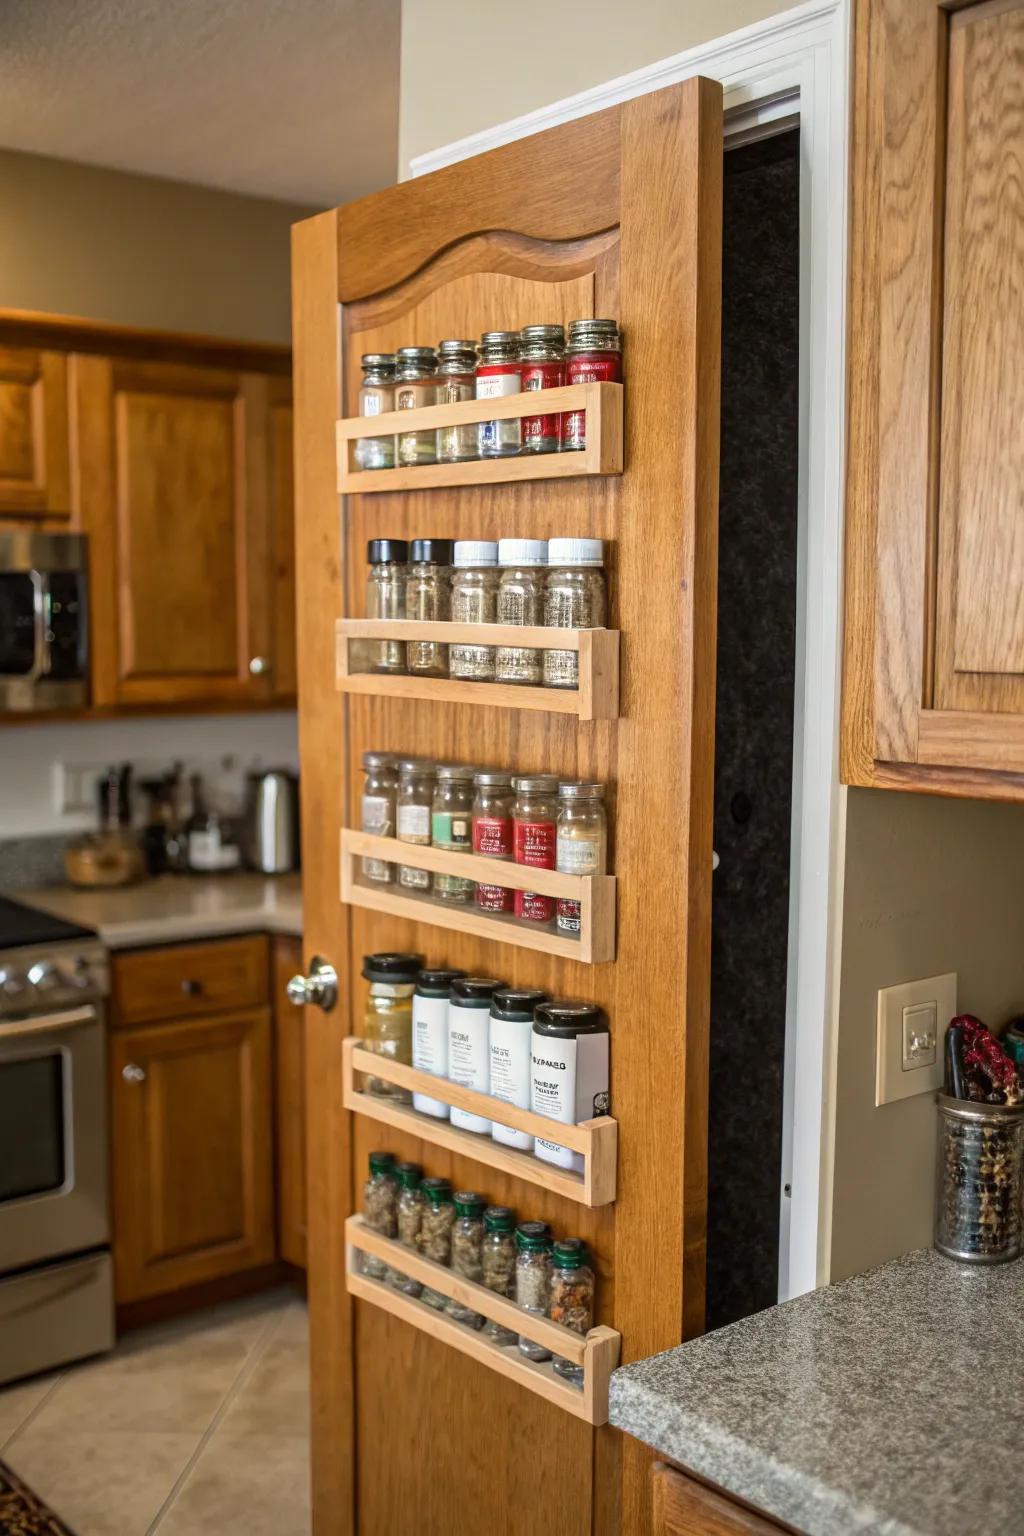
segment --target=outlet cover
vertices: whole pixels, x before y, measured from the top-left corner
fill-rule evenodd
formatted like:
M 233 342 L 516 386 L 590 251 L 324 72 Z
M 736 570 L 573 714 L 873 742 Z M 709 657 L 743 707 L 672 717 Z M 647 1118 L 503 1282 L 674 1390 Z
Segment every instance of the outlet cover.
M 877 995 L 876 1080 L 875 1104 L 878 1106 L 942 1088 L 944 1075 L 944 1039 L 949 1022 L 957 1014 L 957 974 L 950 973 L 883 989 Z

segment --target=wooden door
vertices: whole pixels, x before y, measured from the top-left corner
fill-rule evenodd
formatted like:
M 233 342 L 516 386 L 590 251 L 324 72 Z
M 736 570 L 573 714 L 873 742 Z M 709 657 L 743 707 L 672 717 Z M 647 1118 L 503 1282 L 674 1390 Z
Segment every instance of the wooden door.
M 270 1014 L 266 1007 L 117 1031 L 111 1035 L 115 1279 L 118 1304 L 132 1302 L 267 1264 L 274 1260 Z
M 71 510 L 69 466 L 67 375 L 66 358 L 59 352 L 20 347 L 0 347 L 0 517 L 67 519 Z
M 300 939 L 278 935 L 272 942 L 271 978 L 275 1055 L 275 1111 L 278 1250 L 281 1258 L 299 1267 L 305 1267 L 307 1259 L 306 1183 L 305 1012 L 291 1004 L 286 995 L 287 980 L 302 970 L 302 947 Z
M 383 1141 L 378 1127 L 342 1111 L 340 1040 L 361 1030 L 360 956 L 374 950 L 418 949 L 432 960 L 603 1003 L 612 1019 L 612 1109 L 619 1123 L 618 1201 L 595 1211 L 395 1131 L 383 1139 L 396 1153 L 589 1242 L 599 1274 L 599 1320 L 622 1331 L 625 1359 L 647 1355 L 700 1328 L 703 1315 L 707 1038 L 714 712 L 722 132 L 720 87 L 696 79 L 395 188 L 296 226 L 293 258 L 300 707 L 306 948 L 338 966 L 341 1004 L 330 1014 L 311 1010 L 307 1038 L 310 1299 L 313 1348 L 313 1474 L 316 1535 L 514 1531 L 535 1513 L 566 1536 L 650 1529 L 647 1453 L 633 1440 L 588 1425 L 345 1291 L 344 1217 L 358 1206 L 368 1151 Z M 339 904 L 338 828 L 359 823 L 360 753 L 370 747 L 600 779 L 611 788 L 618 895 L 618 961 L 591 967 Z M 608 541 L 612 624 L 623 631 L 621 720 L 608 722 L 455 703 L 336 695 L 334 618 L 363 613 L 366 539 L 377 534 L 492 538 L 509 535 L 596 535 Z M 625 474 L 346 498 L 339 518 L 334 421 L 355 412 L 360 353 L 595 313 L 619 318 L 626 340 Z

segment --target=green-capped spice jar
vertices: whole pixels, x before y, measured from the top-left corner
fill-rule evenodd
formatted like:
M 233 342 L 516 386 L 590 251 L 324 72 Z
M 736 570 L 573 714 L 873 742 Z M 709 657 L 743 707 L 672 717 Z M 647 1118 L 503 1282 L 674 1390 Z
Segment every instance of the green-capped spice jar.
M 515 1268 L 516 1260 L 515 1213 L 511 1208 L 503 1206 L 488 1206 L 484 1213 L 484 1234 L 481 1257 L 484 1286 L 501 1296 L 510 1299 L 514 1297 Z M 504 1347 L 516 1346 L 518 1333 L 493 1320 L 486 1323 L 484 1331 L 486 1337 L 495 1344 Z
M 586 1248 L 581 1240 L 573 1238 L 556 1241 L 553 1246 L 549 1314 L 551 1320 L 584 1336 L 594 1324 L 595 1279 L 593 1270 L 588 1266 Z M 583 1384 L 583 1366 L 555 1355 L 552 1366 L 555 1372 L 582 1390 Z
M 546 1222 L 531 1221 L 522 1223 L 516 1229 L 517 1255 L 515 1277 L 515 1298 L 518 1305 L 526 1312 L 545 1319 L 548 1315 L 551 1268 L 551 1230 Z M 542 1362 L 551 1359 L 550 1351 L 521 1333 L 519 1339 L 519 1351 L 531 1361 Z
M 395 1158 L 390 1152 L 376 1151 L 369 1154 L 369 1173 L 363 1187 L 362 1215 L 367 1226 L 382 1237 L 393 1239 L 397 1236 L 397 1182 L 395 1174 Z M 365 1275 L 378 1280 L 385 1280 L 388 1266 L 376 1256 L 363 1252 L 361 1268 Z
M 395 1165 L 395 1172 L 398 1188 L 396 1204 L 397 1237 L 400 1244 L 418 1254 L 424 1199 L 420 1186 L 423 1169 L 418 1163 L 405 1161 Z M 405 1294 L 418 1298 L 423 1290 L 420 1283 L 396 1269 L 391 1268 L 388 1275 L 389 1282 Z
M 482 1249 L 485 1228 L 484 1223 L 485 1198 L 474 1192 L 455 1192 L 455 1220 L 452 1233 L 452 1271 L 462 1278 L 477 1284 L 483 1284 Z M 452 1298 L 448 1298 L 447 1311 L 454 1320 L 475 1329 L 482 1327 L 485 1320 L 482 1315 Z
M 421 1188 L 426 1200 L 421 1219 L 420 1250 L 424 1257 L 446 1267 L 450 1266 L 451 1258 L 452 1235 L 455 1219 L 455 1210 L 450 1181 L 442 1178 L 431 1177 L 422 1180 Z M 420 1299 L 439 1310 L 444 1310 L 448 1300 L 446 1295 L 425 1286 Z

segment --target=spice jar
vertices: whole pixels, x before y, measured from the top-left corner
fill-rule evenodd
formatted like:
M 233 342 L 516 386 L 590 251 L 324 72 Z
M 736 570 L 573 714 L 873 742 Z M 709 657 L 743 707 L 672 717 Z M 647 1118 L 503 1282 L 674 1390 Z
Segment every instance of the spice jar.
M 483 1214 L 486 1202 L 481 1195 L 470 1192 L 456 1192 L 454 1199 L 456 1217 L 452 1233 L 452 1271 L 462 1278 L 477 1284 L 483 1283 L 482 1250 L 484 1231 Z M 485 1320 L 481 1314 L 453 1298 L 448 1298 L 447 1311 L 453 1319 L 475 1329 L 481 1328 Z
M 514 1294 L 516 1251 L 515 1228 L 515 1214 L 511 1208 L 500 1206 L 488 1206 L 484 1213 L 484 1234 L 481 1256 L 483 1283 L 488 1289 L 505 1298 L 512 1298 Z M 504 1347 L 516 1345 L 518 1336 L 514 1331 L 495 1321 L 488 1320 L 484 1330 L 485 1336 L 494 1344 Z
M 417 976 L 425 961 L 422 955 L 411 953 L 378 953 L 363 957 L 362 976 L 371 983 L 364 1014 L 363 1048 L 373 1053 L 411 1066 L 411 1032 L 412 998 Z M 411 1099 L 408 1091 L 375 1077 L 367 1080 L 367 1091 L 377 1096 L 407 1103 Z
M 548 1000 L 547 993 L 538 989 L 501 988 L 492 995 L 489 1021 L 490 1095 L 521 1109 L 529 1109 L 531 1096 L 531 1052 L 534 1009 L 540 1003 Z M 528 1133 L 492 1122 L 492 1140 L 525 1151 L 532 1151 L 534 1138 Z
M 515 1298 L 518 1305 L 527 1312 L 537 1317 L 547 1317 L 548 1313 L 551 1269 L 551 1232 L 547 1223 L 536 1221 L 520 1223 L 516 1230 L 517 1254 L 515 1276 Z M 519 1338 L 519 1351 L 532 1361 L 541 1362 L 551 1359 L 551 1352 L 520 1333 Z
M 472 815 L 472 846 L 475 854 L 502 861 L 512 861 L 514 856 L 513 827 L 513 809 L 515 798 L 509 773 L 488 771 L 477 772 L 474 779 L 475 793 Z M 513 893 L 510 888 L 477 882 L 475 886 L 475 904 L 479 909 L 490 912 L 512 912 L 514 907 Z
M 358 414 L 362 417 L 378 416 L 393 411 L 395 403 L 395 381 L 396 359 L 394 354 L 364 354 L 361 359 L 364 374 L 358 397 Z M 356 466 L 361 470 L 391 469 L 395 462 L 395 437 L 389 434 L 384 436 L 360 438 L 356 439 L 354 453 Z
M 524 392 L 554 388 L 564 385 L 566 380 L 565 335 L 563 326 L 558 324 L 525 326 L 521 331 L 521 387 Z M 542 416 L 524 417 L 522 421 L 522 447 L 524 452 L 558 452 L 560 437 L 560 413 L 552 413 Z
M 455 1218 L 455 1211 L 450 1182 L 446 1179 L 433 1177 L 422 1180 L 421 1189 L 426 1201 L 421 1215 L 420 1250 L 424 1257 L 446 1267 L 450 1265 L 452 1234 Z M 424 1285 L 421 1297 L 423 1301 L 439 1310 L 446 1308 L 448 1296 Z
M 397 350 L 396 362 L 395 410 L 417 409 L 435 404 L 437 389 L 437 352 L 431 348 L 408 347 Z M 436 429 L 402 432 L 397 435 L 396 460 L 399 466 L 408 467 L 436 462 Z
M 397 1182 L 395 1176 L 395 1158 L 390 1152 L 370 1152 L 369 1157 L 369 1175 L 363 1186 L 362 1214 L 367 1225 L 381 1236 L 394 1239 L 397 1232 Z M 363 1252 L 360 1266 L 363 1273 L 375 1279 L 385 1280 L 388 1266 L 376 1256 Z
M 622 382 L 621 335 L 615 320 L 582 319 L 570 323 L 567 349 L 566 380 L 569 385 L 599 381 Z M 561 425 L 561 447 L 563 451 L 583 450 L 586 446 L 586 410 L 575 410 L 563 413 Z
M 396 1224 L 398 1242 L 413 1252 L 418 1253 L 424 1198 L 421 1192 L 422 1167 L 414 1162 L 402 1162 L 395 1165 L 395 1172 L 398 1188 L 396 1202 Z M 419 1282 L 391 1267 L 388 1276 L 388 1281 L 405 1294 L 417 1297 L 421 1294 L 422 1286 Z
M 553 1247 L 549 1313 L 551 1320 L 585 1337 L 593 1325 L 594 1315 L 595 1280 L 593 1271 L 588 1265 L 585 1245 L 578 1239 L 566 1239 L 555 1242 Z M 584 1376 L 583 1366 L 556 1355 L 553 1359 L 553 1369 L 560 1376 L 582 1389 Z
M 412 1005 L 412 1064 L 417 1069 L 443 1079 L 448 1076 L 448 1003 L 450 986 L 453 981 L 466 975 L 463 970 L 425 969 L 418 974 Z M 412 1096 L 413 1108 L 422 1113 L 447 1121 L 450 1112 L 449 1104 L 415 1091 Z
M 417 539 L 412 542 L 411 558 L 406 587 L 406 617 L 411 620 L 431 622 L 447 622 L 450 618 L 450 568 L 453 556 L 453 541 L 446 539 Z M 406 647 L 408 671 L 416 675 L 441 677 L 448 676 L 448 646 L 434 641 L 409 641 Z
M 604 785 L 594 783 L 570 782 L 559 785 L 556 842 L 556 868 L 559 872 L 583 877 L 602 875 L 606 872 L 607 856 L 607 820 L 603 797 Z M 581 930 L 581 904 L 575 900 L 558 898 L 556 910 L 556 925 L 558 932 L 579 937 Z
M 517 332 L 491 331 L 483 333 L 476 370 L 476 399 L 490 399 L 521 394 L 520 338 Z M 485 421 L 478 425 L 478 451 L 481 458 L 515 455 L 520 451 L 522 438 L 520 418 Z
M 406 614 L 406 590 L 408 571 L 408 544 L 406 540 L 388 539 L 375 539 L 368 542 L 367 555 L 369 566 L 366 595 L 366 616 L 371 619 L 402 620 Z M 406 645 L 394 639 L 366 642 L 366 654 L 372 671 L 402 675 L 406 670 Z
M 557 780 L 550 775 L 515 779 L 516 800 L 514 806 L 514 859 L 516 864 L 545 869 L 554 869 L 556 860 Z M 551 923 L 556 907 L 553 898 L 528 891 L 515 890 L 514 909 L 516 918 L 537 923 Z
M 475 374 L 477 355 L 475 342 L 468 340 L 445 340 L 440 343 L 437 376 L 436 398 L 437 404 L 453 404 L 475 398 Z M 478 458 L 476 424 L 447 426 L 437 430 L 436 440 L 437 461 L 442 462 L 462 462 Z
M 609 1113 L 609 1028 L 606 1014 L 595 1004 L 571 1000 L 544 1002 L 535 1008 L 531 1054 L 531 1111 L 564 1124 L 577 1124 Z M 583 1155 L 538 1136 L 533 1143 L 536 1157 L 582 1174 L 584 1167 Z
M 603 541 L 598 539 L 555 538 L 548 542 L 548 569 L 545 583 L 544 626 L 576 629 L 600 628 L 604 626 L 606 613 L 606 592 L 603 566 Z M 543 652 L 543 684 L 548 687 L 579 688 L 578 651 L 548 649 Z
M 449 1026 L 448 1077 L 451 1082 L 484 1094 L 489 1093 L 489 1014 L 491 997 L 504 984 L 496 978 L 466 977 L 453 981 L 449 994 Z M 451 1125 L 485 1136 L 491 1135 L 491 1120 L 453 1106 L 450 1113 Z
M 395 837 L 397 784 L 394 759 L 390 754 L 375 752 L 364 752 L 362 762 L 365 778 L 361 804 L 361 827 L 363 832 L 383 837 Z M 394 866 L 386 860 L 365 856 L 361 858 L 361 870 L 364 878 L 380 883 L 392 883 L 394 879 Z
M 399 776 L 396 800 L 396 836 L 399 841 L 420 846 L 429 846 L 431 841 L 431 818 L 436 772 L 433 764 L 417 759 L 404 759 L 399 764 Z M 426 870 L 401 864 L 398 867 L 398 884 L 409 890 L 429 892 L 431 885 L 431 874 Z
M 547 561 L 547 541 L 515 538 L 499 540 L 498 558 L 501 569 L 496 608 L 496 623 L 511 626 L 541 626 L 543 622 L 543 600 Z M 499 682 L 538 686 L 542 681 L 542 651 L 532 648 L 500 645 L 495 652 L 495 679 Z
M 472 848 L 473 767 L 459 765 L 440 765 L 437 770 L 437 780 L 432 803 L 431 832 L 433 846 L 450 851 L 470 853 Z M 468 878 L 437 872 L 433 876 L 433 893 L 440 901 L 450 905 L 467 905 L 472 897 L 474 882 Z
M 451 621 L 464 624 L 493 624 L 496 619 L 496 607 L 499 578 L 497 543 L 488 541 L 460 540 L 454 544 L 454 567 L 451 580 Z M 495 673 L 495 651 L 493 646 L 473 645 L 452 643 L 449 647 L 449 675 L 453 678 L 474 681 L 493 681 Z

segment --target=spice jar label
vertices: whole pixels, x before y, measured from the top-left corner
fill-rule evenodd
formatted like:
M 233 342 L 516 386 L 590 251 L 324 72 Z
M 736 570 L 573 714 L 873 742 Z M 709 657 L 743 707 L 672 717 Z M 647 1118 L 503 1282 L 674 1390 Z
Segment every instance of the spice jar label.
M 553 822 L 528 822 L 517 819 L 514 826 L 514 854 L 516 863 L 532 867 L 555 869 L 556 839 L 556 828 Z
M 482 884 L 476 884 L 475 903 L 480 910 L 487 911 L 508 913 L 514 911 L 513 892 L 509 889 L 497 886 Z
M 511 818 L 474 816 L 472 826 L 473 851 L 484 856 L 507 859 L 513 855 L 513 824 Z
M 588 837 L 584 836 L 563 837 L 559 836 L 557 840 L 557 867 L 560 872 L 581 876 L 590 876 L 599 875 L 602 871 L 603 840 L 601 836 Z
M 436 845 L 462 845 L 469 846 L 471 833 L 469 818 L 465 815 L 434 811 L 432 815 L 431 823 L 432 839 Z
M 425 843 L 429 843 L 431 827 L 430 822 L 431 814 L 429 806 L 399 805 L 397 811 L 397 831 L 399 839 L 410 841 L 420 839 Z
M 381 836 L 388 836 L 392 834 L 391 815 L 392 802 L 385 796 L 363 795 L 362 800 L 362 831 Z

